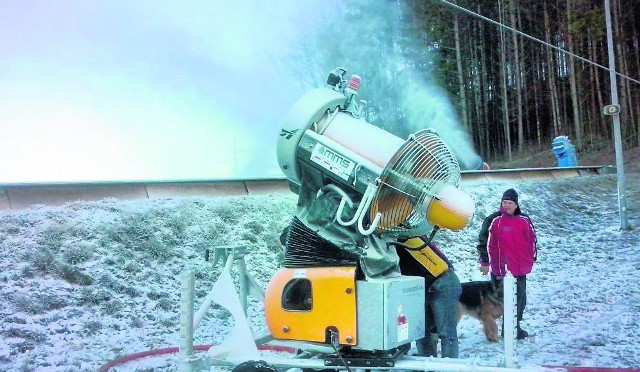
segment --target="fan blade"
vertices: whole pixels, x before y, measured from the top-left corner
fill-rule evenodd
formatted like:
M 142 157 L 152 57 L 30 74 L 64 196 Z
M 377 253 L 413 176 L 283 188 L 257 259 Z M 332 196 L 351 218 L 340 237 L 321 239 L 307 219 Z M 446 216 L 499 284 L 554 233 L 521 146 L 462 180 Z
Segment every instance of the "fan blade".
M 382 215 L 377 227 L 384 229 L 399 226 L 406 220 L 414 208 L 411 204 L 409 200 L 405 195 L 395 192 L 391 192 L 384 196 L 376 198 L 372 203 L 370 211 L 370 221 L 374 219 L 377 213 L 381 213 Z

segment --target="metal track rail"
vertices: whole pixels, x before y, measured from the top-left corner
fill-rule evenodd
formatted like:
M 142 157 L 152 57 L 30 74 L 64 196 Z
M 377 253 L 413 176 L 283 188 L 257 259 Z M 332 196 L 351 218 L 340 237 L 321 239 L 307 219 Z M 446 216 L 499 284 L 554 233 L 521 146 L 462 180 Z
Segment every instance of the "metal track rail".
M 266 194 L 271 193 L 290 193 L 287 179 L 283 178 L 256 179 L 204 180 L 146 181 L 75 182 L 43 183 L 0 183 L 0 210 L 21 210 L 38 204 L 47 205 L 61 205 L 67 202 L 82 200 L 92 201 L 110 198 L 125 200 L 148 199 L 157 199 L 190 196 L 202 196 L 211 197 Z M 479 171 L 462 171 L 462 183 L 526 182 L 562 179 L 572 177 L 615 173 L 615 166 L 582 166 L 562 168 L 531 168 Z

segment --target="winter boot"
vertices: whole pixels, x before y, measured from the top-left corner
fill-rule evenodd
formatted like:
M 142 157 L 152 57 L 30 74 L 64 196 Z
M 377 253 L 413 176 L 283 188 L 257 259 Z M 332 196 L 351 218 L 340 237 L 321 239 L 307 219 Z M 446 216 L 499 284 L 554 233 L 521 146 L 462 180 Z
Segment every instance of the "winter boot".
M 528 332 L 524 330 L 518 325 L 517 329 L 516 338 L 516 339 L 521 340 L 529 336 Z

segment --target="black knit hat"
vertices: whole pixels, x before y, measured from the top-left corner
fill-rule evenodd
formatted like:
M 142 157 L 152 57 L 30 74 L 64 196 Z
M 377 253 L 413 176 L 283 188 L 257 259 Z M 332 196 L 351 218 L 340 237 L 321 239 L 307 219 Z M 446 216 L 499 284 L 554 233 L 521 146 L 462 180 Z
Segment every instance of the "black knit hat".
M 506 200 L 510 200 L 518 204 L 518 196 L 517 192 L 513 189 L 509 189 L 504 192 L 504 193 L 501 200 L 503 201 Z

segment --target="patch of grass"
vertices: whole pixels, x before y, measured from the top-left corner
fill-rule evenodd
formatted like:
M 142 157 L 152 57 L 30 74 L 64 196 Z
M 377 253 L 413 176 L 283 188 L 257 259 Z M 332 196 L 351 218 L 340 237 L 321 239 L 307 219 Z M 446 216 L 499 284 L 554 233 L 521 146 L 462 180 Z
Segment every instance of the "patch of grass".
M 141 271 L 142 271 L 142 265 L 135 261 L 131 260 L 126 262 L 123 268 L 123 270 L 129 273 L 137 273 Z
M 201 267 L 196 267 L 194 271 L 194 276 L 197 281 L 198 281 L 204 280 L 210 278 L 211 274 L 211 272 L 208 267 L 204 267 L 200 266 Z
M 215 206 L 215 214 L 219 216 L 224 224 L 228 225 L 232 224 L 237 223 L 238 219 L 238 215 L 239 211 L 245 209 L 237 208 L 238 200 L 230 200 L 229 203 L 221 204 Z
M 34 269 L 40 272 L 45 273 L 49 273 L 53 272 L 57 263 L 56 259 L 53 253 L 48 249 L 38 249 L 26 255 L 25 259 L 32 265 Z
M 204 298 L 207 294 L 209 291 L 209 289 L 201 288 L 196 288 L 195 291 L 195 297 L 198 298 Z
M 62 296 L 57 294 L 45 293 L 31 293 L 27 294 L 23 293 L 17 293 L 10 297 L 14 305 L 19 311 L 25 312 L 31 314 L 42 314 L 48 311 L 63 308 L 69 305 L 69 301 L 66 296 Z
M 26 340 L 13 344 L 13 348 L 19 353 L 25 353 L 34 349 L 35 349 L 37 343 L 33 341 L 29 340 Z M 22 365 L 20 370 L 23 371 L 31 371 L 35 370 L 33 366 L 31 366 L 31 362 L 25 360 Z M 26 370 L 25 368 L 26 365 Z
M 101 233 L 97 239 L 96 244 L 100 247 L 107 247 L 113 244 L 113 237 L 109 234 L 105 233 Z
M 175 328 L 178 324 L 178 322 L 176 319 L 170 318 L 166 318 L 161 320 L 160 319 L 160 324 L 166 328 L 171 329 L 171 328 Z
M 125 355 L 125 348 L 121 346 L 113 346 L 115 347 L 111 347 L 110 350 L 114 355 Z M 136 367 L 136 371 L 138 371 L 141 369 L 137 368 Z
M 35 277 L 37 272 L 52 275 L 57 278 L 62 279 L 72 284 L 84 285 L 83 286 L 92 284 L 93 280 L 90 276 L 86 274 L 78 267 L 62 261 L 53 253 L 51 249 L 41 247 L 38 249 L 33 250 L 29 253 L 24 255 L 24 258 L 31 266 L 24 266 L 21 270 L 22 277 L 29 278 Z
M 22 278 L 33 278 L 36 276 L 36 272 L 33 267 L 26 265 L 21 268 L 20 273 Z
M 264 240 L 267 244 L 267 248 L 271 251 L 275 253 L 280 253 L 284 251 L 284 247 L 282 245 L 280 241 L 280 236 L 282 233 L 284 228 L 290 224 L 287 220 L 287 222 L 276 220 L 272 220 L 267 223 L 267 227 L 265 231 L 265 235 Z
M 7 235 L 14 236 L 18 236 L 20 235 L 22 231 L 21 226 L 19 226 L 19 222 L 16 220 L 12 218 L 2 219 L 2 223 L 0 226 L 0 236 L 4 237 L 5 233 Z
M 69 301 L 67 297 L 55 294 L 42 294 L 37 297 L 41 302 L 42 306 L 45 311 L 53 310 L 63 308 L 69 305 Z
M 118 293 L 128 295 L 132 297 L 139 296 L 140 292 L 136 288 L 132 286 L 128 286 L 122 283 L 116 278 L 112 274 L 105 272 L 98 278 L 98 283 L 105 288 L 110 289 Z
M 57 329 L 55 329 L 55 333 L 58 334 L 67 334 L 73 331 L 70 331 L 68 326 L 65 325 Z
M 278 265 L 282 265 L 284 261 L 285 257 L 285 251 L 286 250 L 282 249 L 276 253 L 276 261 L 280 264 Z
M 7 216 L 7 218 L 2 220 L 2 224 L 0 224 L 0 231 L 5 231 L 13 235 L 18 235 L 22 233 L 21 228 L 29 228 L 34 226 L 39 222 L 34 219 L 28 214 L 17 214 Z
M 5 318 L 4 319 L 4 323 L 27 324 L 25 323 L 27 323 L 26 319 L 23 318 L 18 316 L 9 316 Z
M 228 225 L 221 221 L 215 221 L 205 230 L 203 246 L 207 247 L 211 247 L 217 245 L 219 241 L 224 241 L 225 233 L 228 229 Z
M 154 259 L 165 260 L 171 256 L 171 251 L 170 247 L 166 244 L 159 238 L 155 236 L 151 236 L 142 246 L 142 248 L 146 254 L 147 253 Z
M 93 320 L 87 322 L 83 324 L 82 329 L 82 333 L 87 336 L 92 336 L 96 334 L 101 330 L 103 326 L 101 322 Z
M 190 225 L 186 222 L 190 219 L 185 217 L 180 213 L 170 212 L 164 209 L 147 211 L 142 210 L 126 214 L 118 221 L 103 227 L 102 236 L 98 241 L 101 246 L 107 246 L 116 248 L 121 257 L 134 260 L 140 260 L 140 254 L 143 254 L 143 260 L 156 259 L 162 262 L 172 257 L 174 247 L 182 242 L 185 238 L 185 233 Z
M 119 291 L 123 286 L 112 274 L 108 272 L 105 272 L 98 278 L 97 283 L 100 285 L 106 288 L 119 292 Z
M 86 242 L 82 242 L 77 245 L 66 249 L 63 254 L 63 260 L 69 264 L 74 265 L 88 261 L 92 256 L 93 252 L 93 248 L 91 244 Z
M 157 300 L 167 295 L 166 293 L 162 293 L 156 292 L 152 290 L 152 291 L 147 292 L 147 297 L 152 300 Z
M 45 332 L 38 330 L 34 330 L 17 327 L 11 327 L 4 331 L 3 330 L 3 335 L 8 338 L 20 338 L 25 340 L 29 340 L 34 342 L 39 343 L 43 342 L 47 340 L 47 335 Z
M 124 289 L 123 293 L 131 297 L 137 297 L 141 295 L 141 293 L 136 287 L 132 286 L 126 286 Z
M 55 268 L 55 273 L 59 278 L 63 279 L 72 284 L 76 284 L 84 286 L 92 285 L 93 280 L 90 276 L 86 274 L 79 268 L 66 263 L 59 263 Z
M 144 315 L 145 319 L 150 320 L 148 321 L 155 322 L 156 320 L 156 315 L 151 313 L 148 313 Z
M 24 312 L 30 314 L 41 314 L 44 310 L 43 304 L 32 296 L 22 293 L 17 293 L 11 296 L 11 300 L 18 311 Z
M 55 252 L 59 250 L 62 246 L 64 242 L 66 234 L 68 236 L 67 226 L 63 225 L 56 225 L 58 224 L 47 227 L 40 234 L 38 241 L 38 245 L 44 248 Z
M 176 307 L 176 305 L 169 299 L 165 297 L 159 299 L 155 307 L 163 310 L 168 311 Z
M 143 321 L 139 316 L 135 315 L 131 318 L 130 325 L 130 327 L 133 328 L 141 328 L 144 326 L 144 322 Z
M 114 315 L 120 312 L 121 312 L 124 307 L 123 303 L 120 301 L 116 299 L 112 299 L 107 302 L 102 304 L 102 309 L 104 314 L 109 315 Z
M 114 266 L 119 262 L 113 257 L 106 257 L 105 259 L 104 257 L 103 263 L 107 266 Z
M 259 240 L 258 236 L 253 233 L 249 231 L 244 231 L 241 235 L 241 239 L 251 243 L 253 244 L 257 244 L 259 241 Z
M 167 226 L 173 233 L 173 236 L 181 236 L 187 229 L 189 227 L 188 220 L 183 214 L 179 213 L 170 213 L 166 216 L 168 217 Z M 190 211 L 191 215 L 194 212 Z
M 110 291 L 102 288 L 96 290 L 89 288 L 83 288 L 81 292 L 80 300 L 81 304 L 85 304 L 98 305 L 106 302 L 112 299 L 112 295 Z
M 254 234 L 256 235 L 260 235 L 265 229 L 265 225 L 255 220 L 250 220 L 250 221 L 244 224 L 244 228 L 245 228 L 250 231 Z

